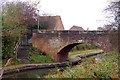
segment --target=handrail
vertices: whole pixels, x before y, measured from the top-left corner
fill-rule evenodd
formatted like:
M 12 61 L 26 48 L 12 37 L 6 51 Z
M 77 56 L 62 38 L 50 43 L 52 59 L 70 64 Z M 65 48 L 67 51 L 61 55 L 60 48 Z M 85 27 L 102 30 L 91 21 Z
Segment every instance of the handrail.
M 21 42 L 20 38 L 16 44 L 15 48 L 14 49 L 14 53 L 16 56 L 14 57 L 18 57 L 17 56 L 18 49 L 21 43 Z
M 9 59 L 8 58 L 7 62 L 4 67 L 2 67 L 0 74 L 1 72 L 0 76 L 0 79 L 2 79 L 2 76 L 5 68 L 9 63 L 11 59 L 16 58 L 14 57 Z
M 14 54 L 16 54 L 13 58 L 9 58 L 7 61 L 7 62 L 4 67 L 2 67 L 0 74 L 0 79 L 2 79 L 2 76 L 5 68 L 9 63 L 10 61 L 16 57 L 17 57 L 17 55 L 18 49 L 21 43 L 21 40 L 19 39 L 15 46 L 14 50 Z

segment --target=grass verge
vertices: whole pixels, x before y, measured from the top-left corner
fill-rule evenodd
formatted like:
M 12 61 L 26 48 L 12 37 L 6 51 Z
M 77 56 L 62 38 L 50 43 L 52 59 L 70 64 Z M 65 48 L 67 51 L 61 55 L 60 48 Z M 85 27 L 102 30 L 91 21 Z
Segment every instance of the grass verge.
M 102 50 L 100 49 L 94 49 L 90 50 L 86 50 L 82 51 L 70 52 L 69 54 L 69 58 L 70 60 L 71 56 L 79 54 L 92 52 Z
M 30 60 L 34 60 L 32 61 L 42 63 L 48 62 L 46 63 L 51 63 L 55 60 L 51 57 L 46 55 L 35 54 L 31 54 L 30 59 Z
M 19 71 L 18 67 L 19 68 L 23 68 L 29 66 L 27 65 L 23 65 L 21 66 L 16 66 L 9 68 L 5 68 L 5 71 L 7 71 L 15 69 Z
M 119 75 L 118 71 L 119 73 L 118 66 L 118 60 L 119 56 L 118 58 L 118 52 L 116 51 L 112 51 L 114 52 L 104 53 L 100 55 L 97 55 L 92 57 L 86 58 L 82 60 L 82 64 L 81 62 L 80 64 L 75 66 L 71 68 L 72 67 L 67 67 L 63 72 L 56 70 L 56 73 L 50 74 L 44 77 L 47 78 L 119 78 L 118 75 Z M 96 57 L 100 57 L 101 59 L 97 61 L 96 60 L 95 61 Z

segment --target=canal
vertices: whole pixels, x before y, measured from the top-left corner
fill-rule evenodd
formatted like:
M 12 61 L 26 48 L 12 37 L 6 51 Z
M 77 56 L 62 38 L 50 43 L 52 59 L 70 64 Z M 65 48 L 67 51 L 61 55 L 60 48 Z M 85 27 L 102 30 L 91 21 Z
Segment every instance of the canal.
M 45 75 L 46 77 L 49 73 L 53 73 L 53 72 L 55 69 L 64 70 L 67 68 L 65 67 L 58 67 L 56 68 L 47 68 L 37 69 L 29 70 L 17 73 L 7 74 L 8 75 L 3 75 L 3 78 L 44 78 Z M 78 54 L 73 56 L 70 58 L 75 58 L 70 60 L 76 61 L 74 60 L 78 60 L 76 57 L 77 55 L 78 57 Z M 103 51 L 99 51 L 101 52 L 94 53 L 95 56 L 96 55 L 103 53 Z M 91 55 L 89 53 L 88 57 Z M 91 56 L 93 56 L 93 55 L 92 53 Z M 82 59 L 78 59 L 80 60 Z M 96 59 L 97 59 L 97 58 L 96 57 Z M 73 64 L 73 66 L 74 66 L 74 65 Z
M 18 73 L 9 74 L 7 75 L 3 75 L 3 78 L 44 78 L 42 77 L 46 75 L 54 69 L 55 68 L 45 68 L 43 69 L 36 69 L 22 72 Z

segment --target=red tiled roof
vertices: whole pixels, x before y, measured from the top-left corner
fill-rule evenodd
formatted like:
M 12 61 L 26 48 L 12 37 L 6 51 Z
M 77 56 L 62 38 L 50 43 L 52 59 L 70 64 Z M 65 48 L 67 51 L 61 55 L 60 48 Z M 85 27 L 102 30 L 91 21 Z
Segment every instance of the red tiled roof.
M 78 30 L 83 31 L 85 30 L 81 27 L 77 26 L 74 26 L 69 29 L 71 30 Z
M 41 16 L 40 15 L 39 20 L 41 26 L 41 23 L 48 23 L 45 25 L 48 25 L 49 29 L 52 30 L 64 30 L 64 27 L 61 19 L 60 16 Z

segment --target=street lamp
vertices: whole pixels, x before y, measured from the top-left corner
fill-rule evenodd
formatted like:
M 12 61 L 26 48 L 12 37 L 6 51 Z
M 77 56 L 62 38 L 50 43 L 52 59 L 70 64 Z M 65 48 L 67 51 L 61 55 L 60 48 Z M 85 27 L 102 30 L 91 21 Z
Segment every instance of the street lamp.
M 38 32 L 39 30 L 39 10 L 37 10 L 38 12 Z

